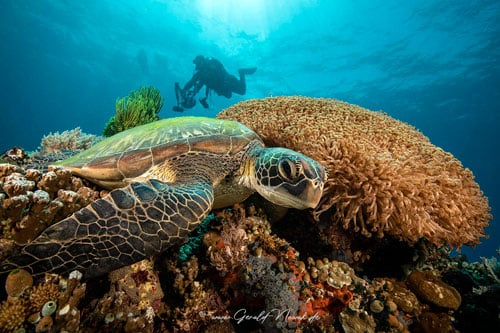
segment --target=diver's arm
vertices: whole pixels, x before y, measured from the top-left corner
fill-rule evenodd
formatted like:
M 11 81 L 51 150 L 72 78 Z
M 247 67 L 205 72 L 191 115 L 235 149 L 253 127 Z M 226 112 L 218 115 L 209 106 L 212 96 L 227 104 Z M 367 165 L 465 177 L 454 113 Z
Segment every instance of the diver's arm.
M 192 77 L 184 86 L 182 90 L 183 92 L 187 91 L 193 87 L 198 81 L 199 83 L 199 72 L 195 72 Z M 196 89 L 196 93 L 202 87 Z
M 195 96 L 201 89 L 205 83 L 204 83 L 199 80 L 194 83 L 194 87 L 193 90 Z

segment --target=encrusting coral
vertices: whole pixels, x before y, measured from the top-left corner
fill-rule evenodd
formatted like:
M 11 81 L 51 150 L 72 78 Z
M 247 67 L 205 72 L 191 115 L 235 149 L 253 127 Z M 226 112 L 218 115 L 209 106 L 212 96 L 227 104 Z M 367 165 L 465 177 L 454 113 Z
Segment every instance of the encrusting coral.
M 125 130 L 131 128 L 151 122 L 159 119 L 158 113 L 163 105 L 163 99 L 158 89 L 154 87 L 142 87 L 137 90 L 132 92 L 127 96 L 116 100 L 116 113 L 107 123 L 103 131 L 104 136 L 108 137 Z
M 14 147 L 4 152 L 0 157 L 0 163 L 10 163 L 18 165 L 22 165 L 26 163 L 30 160 L 30 157 L 26 151 L 19 147 Z
M 22 269 L 16 269 L 11 271 L 7 277 L 5 284 L 5 288 L 8 296 L 13 298 L 20 297 L 24 293 L 26 289 L 31 288 L 33 284 L 33 279 L 30 273 Z
M 460 162 L 450 154 L 431 144 L 428 138 L 411 126 L 388 116 L 382 112 L 374 112 L 361 107 L 332 99 L 307 98 L 298 96 L 260 99 L 243 101 L 219 113 L 218 118 L 240 121 L 257 132 L 268 146 L 281 146 L 302 152 L 319 161 L 329 169 L 329 177 L 321 203 L 315 211 L 317 216 L 323 213 L 333 221 L 340 221 L 344 226 L 367 236 L 375 234 L 381 237 L 388 234 L 412 244 L 422 237 L 437 245 L 447 244 L 458 247 L 477 244 L 491 218 L 489 205 L 469 169 L 464 168 Z
M 99 197 L 99 192 L 83 185 L 82 180 L 71 175 L 70 171 L 57 167 L 50 167 L 48 171 L 43 174 L 37 170 L 24 168 L 9 164 L 0 164 L 0 233 L 20 244 L 24 244 L 34 238 L 49 225 L 65 217 L 87 205 L 93 200 Z
M 407 281 L 409 288 L 428 303 L 443 308 L 457 310 L 461 303 L 461 296 L 455 288 L 447 284 L 442 281 L 430 271 L 414 271 L 408 276 Z

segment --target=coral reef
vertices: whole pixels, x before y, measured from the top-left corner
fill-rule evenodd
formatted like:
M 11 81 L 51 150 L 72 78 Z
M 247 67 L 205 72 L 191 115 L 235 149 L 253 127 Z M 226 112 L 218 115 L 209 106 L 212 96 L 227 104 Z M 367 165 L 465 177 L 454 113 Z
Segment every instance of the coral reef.
M 94 135 L 90 134 L 83 133 L 79 127 L 60 133 L 59 132 L 51 133 L 43 137 L 39 149 L 39 153 L 43 155 L 55 153 L 66 150 L 75 151 L 84 150 L 89 148 L 95 143 L 99 141 L 100 139 Z
M 205 227 L 207 231 L 200 245 L 183 260 L 178 260 L 178 248 L 171 248 L 160 257 L 142 261 L 109 273 L 109 284 L 100 279 L 81 283 L 81 274 L 75 271 L 67 277 L 49 274 L 35 283 L 27 272 L 20 270 L 13 271 L 6 279 L 7 298 L 0 304 L 0 323 L 6 333 L 22 329 L 38 332 L 64 331 L 113 332 L 157 332 L 161 331 L 190 332 L 202 331 L 213 332 L 275 331 L 280 332 L 454 332 L 457 324 L 467 328 L 468 320 L 481 320 L 478 327 L 491 328 L 499 323 L 494 309 L 498 306 L 498 287 L 489 272 L 496 269 L 496 263 L 492 258 L 484 263 L 469 264 L 461 258 L 450 260 L 446 251 L 430 252 L 425 262 L 419 265 L 428 270 L 414 270 L 405 278 L 384 277 L 384 267 L 379 272 L 379 278 L 362 278 L 346 263 L 324 257 L 304 257 L 286 240 L 277 236 L 262 209 L 254 206 L 235 205 L 232 209 L 219 210 Z M 471 285 L 461 283 L 455 271 L 475 277 Z M 477 311 L 484 311 L 492 315 L 477 317 Z M 476 281 L 482 281 L 490 285 L 479 285 Z M 463 295 L 461 304 L 459 291 Z M 201 236 L 194 231 L 193 236 Z
M 23 165 L 27 163 L 30 159 L 30 157 L 27 152 L 25 152 L 22 148 L 18 147 L 14 147 L 4 152 L 0 157 L 0 163 L 10 163 L 18 165 Z
M 99 197 L 99 192 L 83 185 L 83 181 L 71 175 L 70 171 L 57 167 L 50 167 L 48 172 L 43 174 L 37 170 L 24 168 L 9 164 L 0 164 L 0 233 L 19 244 L 23 244 L 33 239 L 49 225 L 77 211 Z
M 169 298 L 165 303 L 165 311 L 162 317 L 168 322 L 170 322 L 170 330 L 180 332 L 190 332 L 201 331 L 210 332 L 215 330 L 217 332 L 230 332 L 235 331 L 228 319 L 230 317 L 227 308 L 228 304 L 222 300 L 221 295 L 217 290 L 213 283 L 209 278 L 200 276 L 200 266 L 197 257 L 193 256 L 179 266 L 179 261 L 170 258 L 164 263 L 169 277 L 167 284 L 171 285 Z M 218 319 L 224 319 L 222 322 Z
M 116 113 L 107 123 L 103 131 L 103 135 L 108 137 L 125 130 L 131 128 L 151 122 L 159 119 L 158 113 L 163 105 L 163 99 L 158 89 L 153 87 L 142 87 L 137 90 L 132 92 L 128 96 L 118 99 L 116 102 Z
M 80 282 L 81 275 L 74 271 L 67 280 L 57 275 L 47 274 L 44 279 L 32 288 L 26 281 L 33 282 L 33 280 L 26 271 L 19 270 L 11 273 L 8 278 L 7 282 L 11 284 L 25 285 L 21 293 L 16 292 L 17 296 L 13 296 L 10 292 L 8 298 L 0 304 L 0 332 L 22 332 L 19 330 L 33 332 L 60 332 L 64 331 L 71 332 L 77 332 L 80 325 L 80 311 L 78 307 L 85 294 L 86 285 Z
M 367 236 L 374 234 L 379 236 L 390 235 L 413 244 L 423 236 L 436 245 L 448 244 L 457 247 L 477 244 L 491 218 L 489 205 L 469 169 L 464 168 L 452 155 L 431 144 L 428 138 L 411 126 L 396 120 L 381 112 L 374 112 L 357 106 L 331 99 L 319 99 L 293 96 L 243 101 L 219 113 L 218 118 L 240 121 L 257 132 L 268 146 L 282 146 L 302 152 L 323 163 L 329 169 L 329 178 L 321 204 L 316 210 L 317 215 L 323 213 L 323 217 Z
M 413 221 L 403 214 L 412 214 L 429 192 L 409 181 L 411 167 L 436 194 L 450 200 L 461 200 L 469 194 L 467 202 L 454 201 L 460 212 L 448 207 L 453 213 L 441 221 L 442 228 L 459 233 L 456 227 L 465 227 L 463 243 L 475 243 L 483 230 L 479 219 L 488 217 L 487 204 L 468 170 L 464 170 L 455 159 L 431 145 L 418 132 L 383 115 L 335 101 L 298 98 L 280 98 L 250 103 L 263 113 L 273 106 L 278 118 L 287 116 L 286 106 L 307 119 L 301 124 L 303 131 L 320 136 L 321 146 L 313 146 L 314 139 L 303 143 L 307 153 L 320 155 L 331 172 L 323 207 L 318 207 L 319 222 L 308 212 L 289 210 L 287 214 L 262 202 L 258 194 L 231 208 L 215 210 L 192 234 L 186 244 L 170 248 L 163 254 L 111 272 L 107 277 L 81 281 L 82 274 L 76 271 L 67 276 L 49 274 L 35 279 L 25 270 L 15 270 L 5 277 L 5 290 L 0 290 L 0 332 L 317 332 L 416 332 L 497 331 L 500 326 L 498 315 L 500 288 L 498 281 L 500 270 L 498 258 L 483 259 L 478 263 L 469 263 L 463 255 L 451 258 L 451 247 L 436 247 L 443 242 L 458 246 L 455 235 L 427 234 L 425 230 L 438 217 L 429 215 L 430 222 L 417 215 Z M 46 227 L 108 193 L 59 167 L 46 168 L 47 162 L 68 151 L 60 151 L 17 165 L 0 163 L 0 260 L 15 249 L 15 244 L 29 241 Z M 283 137 L 264 137 L 269 142 L 300 145 L 288 136 L 297 123 L 291 118 L 284 125 Z M 369 216 L 378 218 L 387 213 L 386 207 L 378 207 L 385 202 L 394 204 L 393 210 L 381 230 Z M 308 122 L 319 122 L 326 115 L 333 122 L 322 121 L 337 132 L 320 132 L 307 126 Z M 363 126 L 380 126 L 381 121 L 390 133 L 384 140 L 376 136 L 377 128 L 362 130 Z M 404 243 L 392 237 L 358 237 L 363 232 L 402 237 Z M 382 177 L 395 177 L 394 170 L 401 171 L 401 176 L 381 187 Z M 416 155 L 406 162 L 397 158 L 404 149 Z M 444 209 L 440 198 L 435 197 L 430 205 L 437 210 Z M 356 221 L 336 220 L 354 210 Z M 417 167 L 430 153 L 436 157 L 424 167 Z M 416 235 L 409 237 L 400 222 L 406 222 Z M 357 119 L 361 124 L 342 124 L 342 117 Z M 368 144 L 369 139 L 388 151 L 379 151 Z M 350 189 L 347 184 L 354 179 L 362 182 Z M 414 186 L 415 193 L 404 192 L 403 186 Z M 471 218 L 470 226 L 464 226 L 463 218 Z M 435 244 L 416 239 L 426 236 Z M 352 126 L 355 137 L 345 131 Z M 243 113 L 253 114 L 244 104 Z M 386 197 L 403 190 L 401 196 Z M 451 217 L 457 218 L 457 225 L 452 226 Z M 349 150 L 354 146 L 361 150 L 357 153 Z M 263 132 L 271 133 L 274 123 Z M 457 192 L 454 198 L 450 193 L 451 187 Z M 409 144 L 407 136 L 418 141 Z M 444 173 L 450 177 L 439 181 Z M 478 210 L 462 213 L 461 209 Z M 401 199 L 404 207 L 396 207 Z M 343 152 L 329 156 L 332 151 Z
M 159 280 L 158 273 L 154 270 L 152 262 L 148 260 L 144 260 L 125 267 L 121 268 L 110 273 L 109 277 L 111 284 L 109 291 L 103 296 L 97 305 L 92 316 L 92 320 L 98 328 L 100 325 L 106 331 L 116 331 L 135 332 L 139 330 L 143 332 L 153 332 L 154 326 L 154 319 L 157 313 L 162 310 L 162 305 L 161 300 L 164 295 Z
M 284 268 L 273 266 L 274 262 L 274 258 L 265 255 L 257 256 L 252 256 L 246 261 L 245 284 L 245 292 L 254 297 L 261 297 L 264 302 L 264 309 L 265 313 L 271 313 L 278 319 L 284 319 L 288 316 L 297 316 L 299 309 L 299 294 L 300 286 L 293 273 L 285 272 Z M 263 320 L 264 327 L 283 329 L 287 327 L 293 328 L 296 323 L 289 323 L 285 320 Z

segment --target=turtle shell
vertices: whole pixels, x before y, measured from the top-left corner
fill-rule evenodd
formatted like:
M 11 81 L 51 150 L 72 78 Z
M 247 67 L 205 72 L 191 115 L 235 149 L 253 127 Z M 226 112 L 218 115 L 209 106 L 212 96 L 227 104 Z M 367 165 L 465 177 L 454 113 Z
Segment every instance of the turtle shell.
M 88 179 L 107 188 L 116 188 L 126 185 L 125 179 L 131 179 L 141 176 L 154 166 L 161 165 L 164 161 L 188 152 L 208 152 L 212 154 L 224 156 L 232 156 L 248 145 L 252 141 L 262 142 L 256 133 L 240 123 L 236 122 L 204 117 L 179 117 L 164 119 L 130 129 L 119 133 L 96 144 L 90 148 L 68 159 L 60 161 L 54 164 L 71 170 L 75 174 Z M 175 175 L 176 170 L 166 170 L 165 174 Z M 169 183 L 169 178 L 163 180 Z

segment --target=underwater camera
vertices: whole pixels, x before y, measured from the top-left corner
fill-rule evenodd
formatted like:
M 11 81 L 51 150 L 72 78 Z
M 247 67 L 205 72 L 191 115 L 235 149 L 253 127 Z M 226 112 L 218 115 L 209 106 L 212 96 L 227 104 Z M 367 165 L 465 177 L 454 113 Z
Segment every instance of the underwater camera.
M 199 101 L 206 110 L 209 107 L 207 101 L 206 102 L 207 98 L 207 97 L 203 98 L 200 98 Z
M 183 112 L 185 108 L 186 109 L 189 109 L 195 106 L 196 103 L 194 90 L 191 89 L 185 92 L 181 89 L 179 84 L 177 81 L 175 84 L 175 92 L 177 103 L 178 104 L 173 107 L 173 111 L 178 112 Z

